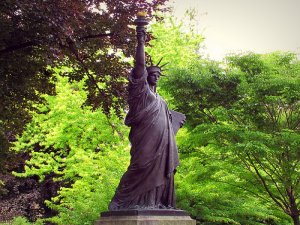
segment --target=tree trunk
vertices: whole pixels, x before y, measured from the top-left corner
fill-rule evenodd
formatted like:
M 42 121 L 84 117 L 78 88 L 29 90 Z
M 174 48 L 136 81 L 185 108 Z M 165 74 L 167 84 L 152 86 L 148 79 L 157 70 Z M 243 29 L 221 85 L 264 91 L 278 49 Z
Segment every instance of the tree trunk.
M 295 225 L 300 225 L 299 218 L 299 214 L 297 215 L 292 216 L 292 217 L 294 224 Z
M 294 224 L 295 225 L 300 225 L 299 218 L 299 211 L 296 203 L 296 199 L 294 194 L 295 194 L 292 186 L 291 186 L 287 188 L 286 187 L 286 192 L 288 196 L 290 205 L 289 208 L 291 218 L 292 217 Z

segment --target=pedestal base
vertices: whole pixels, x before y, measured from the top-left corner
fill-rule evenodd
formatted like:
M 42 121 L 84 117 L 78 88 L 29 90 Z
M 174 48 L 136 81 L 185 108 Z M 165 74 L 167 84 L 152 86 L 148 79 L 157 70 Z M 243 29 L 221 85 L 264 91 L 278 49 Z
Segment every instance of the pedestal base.
M 101 218 L 94 225 L 196 225 L 196 221 L 191 219 L 191 218 L 185 211 L 179 210 L 165 210 L 135 210 L 113 211 L 105 212 L 101 214 Z

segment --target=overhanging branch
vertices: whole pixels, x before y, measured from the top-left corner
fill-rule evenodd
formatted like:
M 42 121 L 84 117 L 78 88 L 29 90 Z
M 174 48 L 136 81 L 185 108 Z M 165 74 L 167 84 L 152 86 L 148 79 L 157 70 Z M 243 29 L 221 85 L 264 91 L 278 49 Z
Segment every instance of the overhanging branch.
M 0 55 L 15 51 L 21 49 L 22 49 L 33 46 L 37 45 L 37 42 L 31 41 L 29 41 L 27 42 L 15 45 L 9 46 L 8 47 L 1 50 L 0 51 Z
M 29 41 L 20 44 L 9 46 L 5 48 L 0 50 L 0 55 L 6 54 L 12 52 L 29 47 L 35 46 L 39 43 L 36 41 Z M 78 38 L 78 40 L 82 41 L 85 40 L 100 38 L 101 38 L 107 37 L 112 36 L 116 33 L 104 33 L 106 34 L 101 34 L 89 35 Z
M 104 34 L 89 35 L 81 37 L 80 36 L 79 40 L 86 40 L 91 39 L 100 38 L 112 36 L 116 33 L 106 33 Z

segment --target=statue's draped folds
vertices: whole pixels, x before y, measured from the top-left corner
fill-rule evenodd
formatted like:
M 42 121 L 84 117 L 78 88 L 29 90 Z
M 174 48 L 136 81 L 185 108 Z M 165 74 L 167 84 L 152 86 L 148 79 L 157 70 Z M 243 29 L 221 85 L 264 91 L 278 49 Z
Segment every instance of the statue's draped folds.
M 109 210 L 118 210 L 136 208 L 158 208 L 175 207 L 174 182 L 174 173 L 176 168 L 179 164 L 177 147 L 175 142 L 175 138 L 170 117 L 170 113 L 164 100 L 157 94 L 151 90 L 147 81 L 147 70 L 139 79 L 135 79 L 131 73 L 129 77 L 129 96 L 128 100 L 129 106 L 129 111 L 125 120 L 125 124 L 131 127 L 129 138 L 131 145 L 131 159 L 129 167 L 121 179 L 120 183 L 112 200 L 109 206 Z

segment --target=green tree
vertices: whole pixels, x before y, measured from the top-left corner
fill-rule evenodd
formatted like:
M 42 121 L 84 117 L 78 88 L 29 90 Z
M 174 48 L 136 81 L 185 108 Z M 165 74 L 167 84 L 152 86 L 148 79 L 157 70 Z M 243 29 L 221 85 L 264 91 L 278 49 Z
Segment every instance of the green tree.
M 54 68 L 55 80 L 54 84 L 56 94 L 53 96 L 43 94 L 44 103 L 34 105 L 36 110 L 32 113 L 32 121 L 26 125 L 24 131 L 14 144 L 14 150 L 18 152 L 28 152 L 31 158 L 26 161 L 25 171 L 20 173 L 14 173 L 16 176 L 25 177 L 36 175 L 42 180 L 49 175 L 57 182 L 61 182 L 61 187 L 56 196 L 51 199 L 46 201 L 46 205 L 58 212 L 58 215 L 46 220 L 59 224 L 92 224 L 99 216 L 100 212 L 106 210 L 110 199 L 128 162 L 129 150 L 128 142 L 124 139 L 127 135 L 127 131 L 115 114 L 111 112 L 110 117 L 106 116 L 103 112 L 101 108 L 94 110 L 89 106 L 84 105 L 88 94 L 86 90 L 85 80 L 69 82 L 67 77 L 63 77 L 58 74 L 72 72 L 72 69 L 67 67 Z
M 190 139 L 194 136 L 189 132 L 198 125 L 202 123 L 210 123 L 215 120 L 208 110 L 206 111 L 207 106 L 214 107 L 230 105 L 237 94 L 235 88 L 239 83 L 238 77 L 233 74 L 229 77 L 225 76 L 226 72 L 215 62 L 203 59 L 199 53 L 199 49 L 203 40 L 203 36 L 196 33 L 193 24 L 193 20 L 187 19 L 185 23 L 176 21 L 167 17 L 163 23 L 159 23 L 153 24 L 150 28 L 153 32 L 154 39 L 150 43 L 151 47 L 147 48 L 148 54 L 152 55 L 152 60 L 156 63 L 163 57 L 162 63 L 170 62 L 166 67 L 169 69 L 163 73 L 167 76 L 161 79 L 158 90 L 168 100 L 169 106 L 185 113 L 188 117 L 186 129 L 179 131 L 179 141 L 181 164 L 176 177 L 178 206 L 187 210 L 202 224 L 219 224 L 223 223 L 244 224 L 272 223 L 283 224 L 287 221 L 281 218 L 285 217 L 282 213 L 272 209 L 272 204 L 266 204 L 255 196 L 249 197 L 245 191 L 241 189 L 233 189 L 228 183 L 238 176 L 233 176 L 228 172 L 225 177 L 225 171 L 230 171 L 230 164 L 223 161 L 216 161 L 219 153 L 211 147 L 209 152 L 213 153 L 211 159 L 204 149 L 192 146 L 189 144 L 198 141 Z M 222 174 L 226 179 L 221 183 L 215 178 Z M 202 106 L 199 109 L 198 105 L 200 97 Z M 193 13 L 187 13 L 187 16 L 193 17 Z M 240 196 L 239 201 L 236 200 L 236 195 Z M 198 74 L 202 74 L 201 79 Z
M 192 11 L 187 11 L 183 20 L 177 20 L 171 15 L 166 15 L 162 21 L 157 21 L 149 26 L 149 31 L 152 38 L 149 43 L 149 46 L 146 47 L 148 65 L 152 62 L 156 65 L 161 59 L 160 66 L 165 65 L 163 68 L 163 77 L 159 80 L 158 91 L 168 103 L 171 108 L 173 107 L 171 102 L 172 96 L 169 94 L 166 82 L 168 76 L 172 76 L 179 68 L 189 68 L 195 60 L 199 60 L 201 57 L 199 51 L 204 40 L 204 36 L 196 32 L 196 24 L 194 18 L 196 14 Z
M 277 52 L 271 54 L 261 55 L 252 53 L 241 55 L 234 55 L 227 58 L 228 66 L 224 69 L 214 63 L 199 61 L 192 70 L 179 70 L 177 74 L 168 78 L 169 91 L 175 99 L 174 103 L 177 108 L 188 115 L 189 127 L 192 131 L 183 148 L 187 154 L 198 154 L 192 151 L 197 151 L 201 154 L 215 157 L 204 157 L 202 161 L 204 169 L 208 165 L 212 168 L 219 168 L 212 177 L 222 183 L 227 183 L 237 190 L 241 189 L 263 201 L 275 205 L 290 217 L 295 224 L 299 224 L 300 185 L 299 166 L 300 157 L 299 153 L 300 139 L 299 127 L 300 121 L 300 71 L 299 62 L 294 54 Z M 208 162 L 207 159 L 213 160 L 217 162 L 227 163 L 227 165 L 217 166 L 215 162 Z
M 173 69 L 186 68 L 194 61 L 201 58 L 199 51 L 204 40 L 203 35 L 197 33 L 195 19 L 194 21 L 195 13 L 192 11 L 187 11 L 183 20 L 179 20 L 175 19 L 172 15 L 166 15 L 163 20 L 154 23 L 150 25 L 149 31 L 153 37 L 150 41 L 146 49 L 147 53 L 151 56 L 153 63 L 157 64 L 161 58 L 163 62 L 160 64 L 168 63 L 166 67 L 168 69 L 165 73 L 171 75 Z

